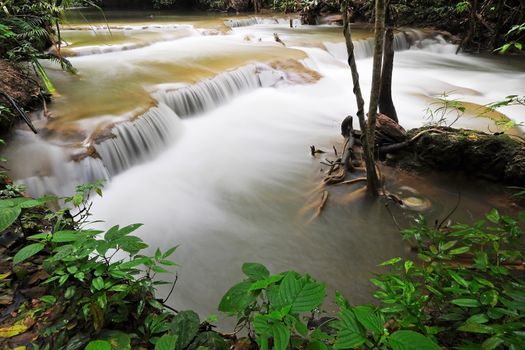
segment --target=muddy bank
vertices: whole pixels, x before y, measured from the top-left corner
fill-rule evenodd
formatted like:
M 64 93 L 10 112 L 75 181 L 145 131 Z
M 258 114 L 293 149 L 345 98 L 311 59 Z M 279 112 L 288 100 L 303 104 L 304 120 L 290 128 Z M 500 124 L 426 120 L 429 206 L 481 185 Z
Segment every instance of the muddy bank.
M 510 185 L 525 186 L 525 141 L 518 137 L 498 133 L 492 134 L 466 129 L 457 129 L 446 127 L 427 127 L 414 129 L 407 132 L 405 145 L 399 149 L 385 152 L 381 154 L 387 165 L 417 172 L 444 171 L 463 172 L 468 176 L 472 176 Z M 379 151 L 384 150 L 385 145 L 380 146 Z
M 15 109 L 9 99 L 11 99 L 23 110 L 33 109 L 38 103 L 41 103 L 42 93 L 38 82 L 34 74 L 27 67 L 20 64 L 16 65 L 5 60 L 0 60 L 0 135 L 4 135 L 20 120 L 20 116 Z

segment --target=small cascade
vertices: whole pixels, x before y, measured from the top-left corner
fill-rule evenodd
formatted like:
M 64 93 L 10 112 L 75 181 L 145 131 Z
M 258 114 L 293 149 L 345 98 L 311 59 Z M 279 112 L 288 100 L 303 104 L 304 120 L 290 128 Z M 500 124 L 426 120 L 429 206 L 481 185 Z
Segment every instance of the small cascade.
M 235 70 L 229 71 L 218 75 L 211 79 L 207 79 L 199 83 L 174 89 L 162 89 L 154 93 L 154 97 L 160 102 L 165 104 L 171 108 L 176 114 L 182 117 L 199 114 L 212 109 L 232 99 L 242 93 L 253 90 L 259 87 L 266 87 L 273 86 L 284 78 L 284 74 L 268 66 L 260 65 L 248 65 Z
M 9 161 L 8 166 L 11 175 L 17 182 L 26 186 L 26 191 L 30 196 L 37 197 L 47 194 L 54 194 L 59 196 L 72 195 L 77 185 L 109 178 L 109 174 L 99 158 L 86 157 L 78 161 L 71 160 L 70 148 L 64 147 L 45 140 L 39 136 L 27 131 L 17 130 L 15 141 L 9 143 L 5 153 Z M 23 159 L 23 162 L 16 162 L 17 159 Z
M 110 176 L 101 160 L 91 157 L 87 157 L 79 161 L 64 161 L 59 167 L 54 169 L 53 174 L 45 176 L 32 176 L 17 180 L 17 182 L 26 186 L 26 192 L 31 196 L 36 198 L 48 194 L 53 194 L 59 196 L 66 196 L 71 195 L 74 191 L 76 186 L 82 184 L 95 182 L 99 180 L 108 180 Z
M 111 131 L 112 136 L 100 142 L 94 144 L 95 149 L 111 177 L 137 164 L 142 162 L 158 153 L 168 145 L 175 141 L 181 130 L 180 119 L 167 105 L 161 103 L 156 107 L 149 109 L 146 113 L 132 121 L 125 122 L 116 124 Z
M 276 24 L 283 23 L 287 22 L 285 20 L 279 21 L 278 19 L 274 18 L 268 18 L 248 17 L 250 18 L 234 19 L 229 19 L 224 21 L 225 25 L 230 28 L 233 28 L 249 26 L 260 24 Z

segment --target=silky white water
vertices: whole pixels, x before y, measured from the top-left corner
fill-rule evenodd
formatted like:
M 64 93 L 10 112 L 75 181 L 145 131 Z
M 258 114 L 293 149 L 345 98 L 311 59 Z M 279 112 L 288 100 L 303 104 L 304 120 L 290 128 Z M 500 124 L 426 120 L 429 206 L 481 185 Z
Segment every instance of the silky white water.
M 359 191 L 350 202 L 345 196 L 345 189 L 335 189 L 321 218 L 309 223 L 312 212 L 301 215 L 301 208 L 311 200 L 311 193 L 322 177 L 320 159 L 309 155 L 310 144 L 332 153 L 332 144 L 341 148 L 340 123 L 346 115 L 355 113 L 355 103 L 343 44 L 336 27 L 309 27 L 287 28 L 288 23 L 247 22 L 220 36 L 195 35 L 152 43 L 148 46 L 120 52 L 116 51 L 70 58 L 81 78 L 71 77 L 57 71 L 53 73 L 60 93 L 53 111 L 55 119 L 47 126 L 56 133 L 31 136 L 19 130 L 7 151 L 13 177 L 28 185 L 29 192 L 39 195 L 49 192 L 67 194 L 78 181 L 108 178 L 104 196 L 95 200 L 92 217 L 106 222 L 103 227 L 141 222 L 145 225 L 137 232 L 154 248 L 180 245 L 173 258 L 178 264 L 179 282 L 171 302 L 178 309 L 192 308 L 205 314 L 214 313 L 221 295 L 241 277 L 240 266 L 245 261 L 263 262 L 274 272 L 292 269 L 308 273 L 341 291 L 353 302 L 369 301 L 370 278 L 380 270 L 377 265 L 388 258 L 406 254 L 406 249 L 383 201 L 365 200 Z M 423 41 L 408 49 L 406 42 L 400 42 L 396 55 L 393 82 L 393 96 L 401 124 L 407 128 L 423 125 L 427 105 L 446 91 L 450 97 L 481 105 L 515 94 L 525 94 L 525 64 L 509 58 L 455 55 L 455 47 L 434 36 L 422 36 Z M 386 175 L 391 191 L 402 191 L 401 186 L 408 185 L 433 204 L 425 214 L 432 220 L 444 216 L 454 206 L 458 188 L 462 188 L 462 203 L 455 217 L 467 220 L 498 204 L 497 188 L 456 179 L 436 177 L 431 180 L 390 170 Z M 370 88 L 371 62 L 368 42 L 357 46 L 362 89 L 367 97 Z M 297 61 L 321 75 L 321 79 L 297 79 L 301 72 L 269 67 L 277 59 Z M 246 82 L 226 90 L 238 72 L 261 64 L 271 75 L 270 83 L 261 84 L 258 76 L 249 74 L 240 80 Z M 494 121 L 464 116 L 455 125 L 494 130 Z M 79 165 L 68 157 L 92 144 L 102 159 L 85 158 Z M 510 118 L 525 122 L 524 107 L 512 106 L 499 110 Z M 406 225 L 414 213 L 393 208 L 398 221 Z M 273 32 L 278 32 L 286 47 L 274 42 Z M 97 137 L 102 131 L 113 130 L 111 138 Z

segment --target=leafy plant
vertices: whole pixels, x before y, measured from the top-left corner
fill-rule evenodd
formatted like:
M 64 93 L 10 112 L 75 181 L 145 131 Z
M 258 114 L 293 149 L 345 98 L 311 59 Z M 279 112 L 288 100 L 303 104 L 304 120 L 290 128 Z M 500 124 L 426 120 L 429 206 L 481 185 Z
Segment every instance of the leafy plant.
M 425 110 L 426 116 L 427 121 L 428 119 L 428 125 L 435 126 L 446 126 L 450 127 L 456 123 L 464 114 L 466 109 L 461 101 L 456 99 L 449 99 L 449 93 L 445 92 L 438 98 L 436 98 L 434 102 L 430 103 L 429 107 Z M 451 114 L 454 119 L 449 123 L 448 118 Z
M 443 345 L 457 346 L 458 339 L 464 340 L 464 346 L 476 344 L 484 349 L 493 349 L 501 345 L 512 348 L 523 348 L 525 344 L 524 330 L 525 326 L 525 281 L 517 270 L 523 263 L 522 251 L 518 250 L 522 237 L 519 221 L 511 217 L 502 215 L 496 210 L 492 210 L 484 220 L 472 225 L 454 225 L 450 229 L 430 228 L 420 216 L 417 227 L 404 231 L 404 237 L 413 240 L 417 246 L 422 265 L 410 260 L 392 259 L 382 265 L 392 266 L 392 272 L 379 276 L 371 281 L 380 289 L 373 295 L 382 302 L 380 311 L 398 327 L 420 332 L 428 337 L 440 340 Z
M 273 275 L 262 265 L 257 263 L 245 263 L 242 268 L 247 278 L 229 289 L 221 300 L 219 310 L 237 317 L 236 333 L 246 327 L 251 338 L 255 338 L 261 350 L 272 348 L 276 350 L 295 349 L 350 349 L 362 347 L 384 349 L 391 348 L 395 350 L 408 349 L 440 349 L 433 341 L 414 331 L 399 331 L 391 333 L 385 326 L 385 316 L 372 306 L 364 305 L 353 307 L 338 292 L 336 296 L 340 311 L 337 318 L 329 317 L 317 318 L 326 295 L 326 286 L 314 280 L 309 276 L 292 271 Z

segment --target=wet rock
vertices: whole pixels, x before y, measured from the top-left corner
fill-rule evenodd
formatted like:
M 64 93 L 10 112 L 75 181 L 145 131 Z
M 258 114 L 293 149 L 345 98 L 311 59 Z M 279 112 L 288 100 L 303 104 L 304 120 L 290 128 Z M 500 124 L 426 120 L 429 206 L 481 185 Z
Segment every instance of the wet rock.
M 407 137 L 407 134 L 404 128 L 396 122 L 387 116 L 383 114 L 378 114 L 376 121 L 376 142 L 381 145 L 386 144 L 396 143 L 405 141 Z

